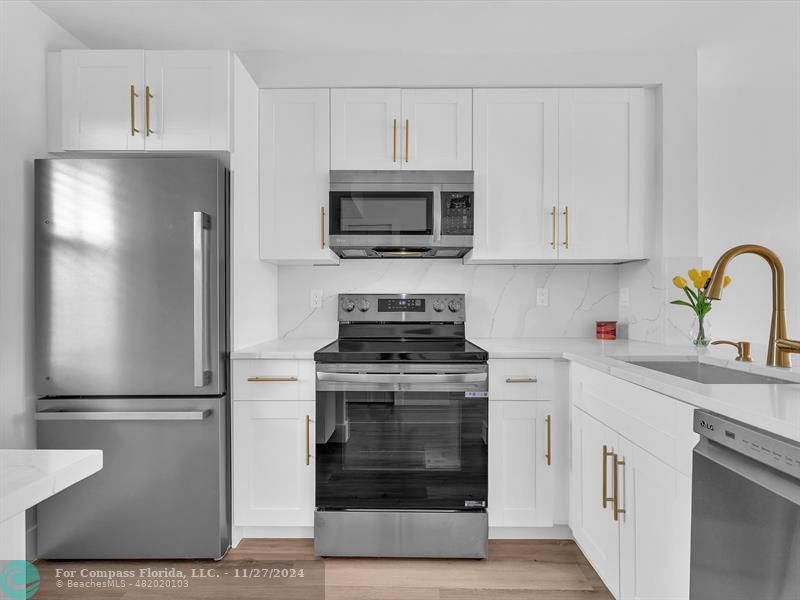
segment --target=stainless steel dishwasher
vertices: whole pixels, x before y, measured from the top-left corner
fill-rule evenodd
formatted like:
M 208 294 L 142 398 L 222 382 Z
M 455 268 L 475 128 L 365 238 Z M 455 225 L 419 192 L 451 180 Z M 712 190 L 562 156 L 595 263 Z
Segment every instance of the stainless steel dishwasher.
M 694 430 L 702 436 L 694 451 L 693 470 L 691 564 L 690 600 L 797 600 L 800 596 L 800 444 L 710 412 L 699 410 L 695 412 Z

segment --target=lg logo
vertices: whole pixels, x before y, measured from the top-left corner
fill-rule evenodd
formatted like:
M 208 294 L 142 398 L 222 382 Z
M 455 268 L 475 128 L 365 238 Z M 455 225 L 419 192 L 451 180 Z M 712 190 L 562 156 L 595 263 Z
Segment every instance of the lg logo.
M 704 420 L 701 420 L 700 424 L 700 427 L 706 429 L 710 431 L 714 431 L 714 427 L 713 424 L 705 422 Z

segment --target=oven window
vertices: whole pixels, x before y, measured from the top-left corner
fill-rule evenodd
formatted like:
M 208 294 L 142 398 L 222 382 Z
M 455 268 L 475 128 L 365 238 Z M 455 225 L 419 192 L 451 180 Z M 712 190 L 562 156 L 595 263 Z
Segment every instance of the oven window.
M 317 469 L 316 486 L 317 508 L 451 509 L 466 510 L 484 508 L 487 494 L 487 427 L 488 407 L 486 398 L 465 398 L 464 393 L 382 392 L 318 392 L 316 461 Z
M 330 229 L 333 234 L 371 235 L 432 235 L 432 193 L 418 192 L 332 192 L 330 197 L 331 211 Z

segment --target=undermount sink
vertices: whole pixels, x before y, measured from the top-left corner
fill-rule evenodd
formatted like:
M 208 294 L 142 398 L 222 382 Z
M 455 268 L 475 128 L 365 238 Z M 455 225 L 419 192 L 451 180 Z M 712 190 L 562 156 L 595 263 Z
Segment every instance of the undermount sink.
M 628 363 L 657 371 L 674 376 L 704 384 L 718 385 L 765 384 L 795 384 L 799 382 L 749 372 L 732 369 L 690 360 L 629 360 Z

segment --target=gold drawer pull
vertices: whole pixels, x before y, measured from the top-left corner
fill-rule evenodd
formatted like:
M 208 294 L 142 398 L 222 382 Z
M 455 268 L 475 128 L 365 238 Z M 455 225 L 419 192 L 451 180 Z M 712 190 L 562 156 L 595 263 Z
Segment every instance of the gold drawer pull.
M 551 211 L 552 226 L 551 243 L 552 249 L 556 249 L 557 245 L 556 239 L 557 235 L 557 211 L 554 205 Z
M 530 383 L 537 383 L 538 381 L 537 377 L 522 377 L 520 378 L 508 377 L 504 380 L 507 384 Z
M 246 378 L 248 382 L 298 382 L 298 377 L 294 376 L 255 376 Z
M 137 133 L 141 131 L 135 127 L 135 98 L 139 96 L 135 91 L 133 83 L 130 87 L 130 116 L 131 136 L 135 136 L 136 132 Z
M 397 162 L 397 120 L 396 117 L 393 121 L 393 162 Z
M 320 239 L 321 249 L 325 249 L 325 207 L 321 207 L 320 224 Z

